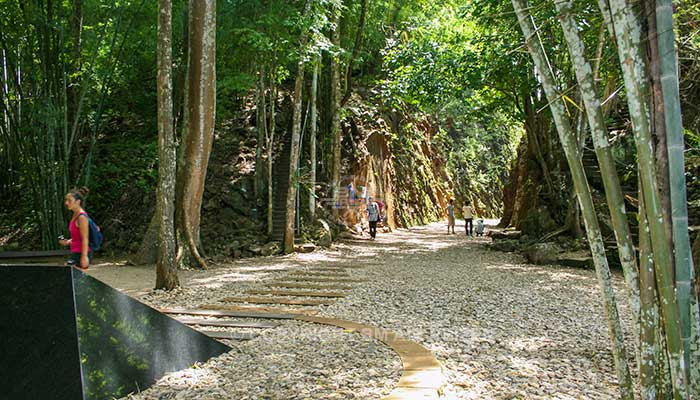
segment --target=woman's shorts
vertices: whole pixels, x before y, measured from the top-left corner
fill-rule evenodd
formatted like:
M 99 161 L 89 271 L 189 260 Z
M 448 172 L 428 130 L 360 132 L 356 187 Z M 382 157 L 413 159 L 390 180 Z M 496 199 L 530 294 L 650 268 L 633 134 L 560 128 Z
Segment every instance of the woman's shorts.
M 67 260 L 66 265 L 71 266 L 76 266 L 80 268 L 80 265 L 81 253 L 71 253 L 71 257 Z M 89 264 L 92 264 L 93 258 L 93 254 L 90 250 L 88 253 Z

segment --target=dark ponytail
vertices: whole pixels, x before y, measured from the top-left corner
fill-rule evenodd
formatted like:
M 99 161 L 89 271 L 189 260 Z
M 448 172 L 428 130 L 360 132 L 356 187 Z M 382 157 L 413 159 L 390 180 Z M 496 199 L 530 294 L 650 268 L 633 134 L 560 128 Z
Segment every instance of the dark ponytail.
M 74 188 L 69 191 L 69 195 L 70 193 L 76 201 L 81 201 L 81 206 L 84 206 L 86 197 L 87 197 L 89 193 L 89 189 L 87 187 L 83 186 L 84 187 L 78 188 L 79 189 Z

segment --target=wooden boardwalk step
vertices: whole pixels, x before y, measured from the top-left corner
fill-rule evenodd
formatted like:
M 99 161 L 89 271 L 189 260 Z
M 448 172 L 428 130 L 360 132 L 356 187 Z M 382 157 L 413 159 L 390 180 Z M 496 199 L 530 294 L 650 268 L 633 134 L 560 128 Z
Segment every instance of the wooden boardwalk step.
M 318 266 L 307 269 L 309 271 L 338 271 L 355 270 L 365 268 L 365 266 L 363 265 L 357 265 L 355 266 Z
M 336 292 L 323 292 L 303 291 L 281 290 L 249 290 L 245 292 L 249 294 L 263 295 L 286 296 L 311 297 L 329 297 L 333 298 L 338 297 L 345 297 L 347 294 Z
M 350 278 L 350 275 L 346 273 L 328 272 L 314 272 L 298 271 L 296 272 L 292 272 L 291 275 L 300 276 L 326 277 L 333 277 Z
M 244 333 L 234 332 L 218 331 L 202 330 L 198 331 L 212 338 L 219 339 L 239 340 L 242 341 L 246 340 L 250 340 L 258 336 L 258 334 L 252 333 Z
M 311 277 L 291 276 L 281 277 L 280 279 L 291 281 L 300 282 L 330 283 L 361 283 L 368 281 L 360 279 L 340 278 L 327 278 L 317 277 L 309 276 Z
M 274 328 L 280 325 L 271 323 L 263 322 L 246 322 L 226 320 L 206 320 L 195 318 L 176 318 L 180 322 L 188 325 L 211 326 L 225 327 L 246 328 L 250 328 L 267 329 Z
M 349 290 L 353 288 L 351 286 L 343 285 L 331 285 L 300 283 L 278 282 L 271 282 L 265 285 L 271 287 L 291 288 L 298 289 L 307 289 L 330 290 Z
M 186 309 L 182 308 L 160 309 L 159 311 L 166 314 L 180 314 L 206 316 L 226 317 L 247 318 L 274 319 L 293 319 L 296 317 L 295 313 L 264 313 L 235 310 L 231 308 L 224 308 L 203 306 L 199 309 Z
M 245 274 L 268 273 L 284 272 L 290 270 L 287 268 L 250 268 L 246 269 L 242 269 L 237 271 L 234 273 Z
M 227 302 L 240 303 L 263 304 L 297 305 L 317 306 L 318 305 L 330 305 L 334 303 L 333 301 L 325 300 L 300 300 L 284 298 L 266 297 L 230 297 L 222 299 L 222 301 Z
M 209 304 L 207 305 L 203 305 L 201 306 L 211 310 L 221 310 L 225 312 L 230 312 L 249 313 L 259 315 L 261 316 L 257 318 L 270 318 L 265 315 L 283 315 L 291 317 L 282 319 L 294 319 L 302 315 L 317 315 L 320 310 L 304 308 L 306 309 L 298 309 L 263 306 L 252 306 Z

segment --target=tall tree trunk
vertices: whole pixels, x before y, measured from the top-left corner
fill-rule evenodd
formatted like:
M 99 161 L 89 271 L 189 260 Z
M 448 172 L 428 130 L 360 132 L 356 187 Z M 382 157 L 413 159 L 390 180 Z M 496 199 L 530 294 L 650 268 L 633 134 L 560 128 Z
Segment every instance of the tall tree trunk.
M 176 166 L 176 151 L 174 138 L 172 92 L 172 5 L 171 0 L 159 0 L 158 27 L 157 93 L 158 99 L 158 130 L 159 152 L 159 172 L 156 213 L 159 224 L 158 250 L 156 266 L 156 289 L 163 289 L 170 290 L 180 285 L 177 273 L 175 227 L 174 213 Z
M 256 120 L 257 132 L 256 155 L 255 172 L 254 187 L 255 205 L 258 212 L 262 211 L 262 205 L 264 181 L 263 177 L 264 171 L 264 165 L 262 159 L 263 149 L 265 145 L 265 140 L 267 136 L 266 100 L 265 89 L 265 68 L 261 66 L 259 70 L 259 75 L 256 100 Z
M 700 312 L 697 291 L 693 290 L 694 270 L 688 227 L 688 222 L 684 154 L 684 137 L 681 116 L 677 54 L 673 24 L 673 5 L 671 0 L 656 0 L 657 39 L 658 43 L 660 78 L 664 108 L 663 112 L 665 125 L 669 179 L 670 215 L 672 222 L 672 239 L 674 251 L 675 283 L 678 298 L 682 337 L 688 367 L 691 393 L 700 394 Z
M 208 268 L 198 249 L 202 200 L 207 167 L 212 145 L 215 119 L 216 91 L 215 58 L 216 4 L 215 0 L 189 0 L 189 46 L 186 113 L 186 136 L 183 142 L 184 162 L 179 176 L 182 180 L 182 191 L 177 203 L 178 229 L 182 234 L 178 239 L 178 262 L 184 266 L 192 259 L 200 268 Z
M 556 84 L 532 18 L 527 12 L 528 8 L 524 0 L 511 0 L 526 41 L 527 47 L 540 73 L 541 82 L 547 97 L 560 140 L 568 162 L 573 182 L 581 207 L 593 259 L 607 317 L 608 328 L 611 341 L 616 370 L 623 399 L 634 399 L 634 391 L 631 377 L 627 362 L 623 333 L 621 327 L 601 233 L 598 223 L 597 217 L 581 160 L 575 150 L 577 146 L 576 138 L 565 110 L 563 102 L 557 91 Z
M 267 160 L 268 164 L 267 173 L 267 188 L 268 192 L 267 201 L 267 235 L 270 236 L 273 230 L 273 173 L 273 149 L 275 134 L 276 124 L 275 120 L 276 114 L 275 106 L 276 108 L 277 90 L 273 79 L 271 79 L 270 96 L 270 109 L 268 135 L 266 139 L 267 145 Z
M 342 131 L 340 124 L 340 98 L 341 94 L 340 81 L 340 61 L 335 55 L 331 55 L 331 80 L 330 84 L 331 108 L 331 120 L 330 135 L 332 139 L 332 173 L 331 177 L 332 203 L 333 214 L 336 218 L 339 214 L 340 177 L 341 163 L 341 153 Z M 339 24 L 340 18 L 339 12 L 335 18 L 334 27 L 331 34 L 333 46 L 340 47 L 340 28 Z
M 316 199 L 316 186 L 317 160 L 316 156 L 317 128 L 318 123 L 317 118 L 317 102 L 318 80 L 318 75 L 320 63 L 320 53 L 316 55 L 314 62 L 314 67 L 311 86 L 310 101 L 311 105 L 310 114 L 309 148 L 310 158 L 310 179 L 309 202 L 309 209 L 311 220 L 313 221 L 315 217 Z
M 508 178 L 503 189 L 503 214 L 498 225 L 499 228 L 505 228 L 509 226 L 511 222 L 515 205 L 516 193 L 518 189 L 519 181 L 519 177 L 520 161 L 523 156 L 522 154 L 525 150 L 525 143 L 522 141 L 527 139 L 521 139 L 521 142 L 516 153 L 516 157 L 511 162 L 508 175 Z
M 633 326 L 634 337 L 639 338 L 639 318 L 640 312 L 639 275 L 635 250 L 627 217 L 623 195 L 617 174 L 613 155 L 609 144 L 607 127 L 598 96 L 598 91 L 591 66 L 585 54 L 585 45 L 579 34 L 578 28 L 579 24 L 572 15 L 573 4 L 571 0 L 555 1 L 561 24 L 584 103 L 593 143 L 600 168 L 607 202 L 617 243 L 620 260 L 622 266 L 628 293 L 628 298 L 634 319 Z
M 292 133 L 289 166 L 288 190 L 286 202 L 286 221 L 284 239 L 284 253 L 290 253 L 294 251 L 294 225 L 296 214 L 296 206 L 299 152 L 300 148 L 300 137 L 303 93 L 302 92 L 304 81 L 305 64 L 304 59 L 309 32 L 303 29 L 300 37 L 299 56 L 300 58 L 297 64 L 293 102 L 294 106 L 293 112 Z M 304 7 L 304 16 L 309 14 L 311 6 L 311 1 L 307 0 Z
M 656 164 L 653 150 L 649 117 L 650 113 L 648 102 L 649 94 L 646 82 L 646 66 L 639 21 L 633 8 L 624 0 L 610 0 L 609 5 L 618 46 L 618 53 L 621 64 L 637 151 L 639 175 L 642 181 L 642 185 L 646 216 L 650 231 L 657 284 L 660 296 L 661 310 L 669 356 L 669 361 L 675 398 L 689 398 L 685 358 L 683 346 L 679 311 L 671 260 L 671 251 L 665 229 L 662 204 L 656 174 Z M 605 15 L 608 6 L 604 0 L 600 0 L 601 10 Z

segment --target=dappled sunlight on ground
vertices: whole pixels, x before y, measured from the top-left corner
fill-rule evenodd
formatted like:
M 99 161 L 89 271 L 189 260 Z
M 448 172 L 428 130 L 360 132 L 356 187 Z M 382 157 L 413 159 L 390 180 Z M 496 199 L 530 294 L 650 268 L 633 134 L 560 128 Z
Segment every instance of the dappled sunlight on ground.
M 190 286 L 201 286 L 211 288 L 221 287 L 227 283 L 236 282 L 256 281 L 257 279 L 253 276 L 249 274 L 242 274 L 233 272 L 235 273 L 226 273 L 203 278 L 197 278 L 190 281 Z
M 489 237 L 466 237 L 462 228 L 449 235 L 444 222 L 389 233 L 378 232 L 377 240 L 357 238 L 336 242 L 331 249 L 318 248 L 311 253 L 238 260 L 221 263 L 206 271 L 179 271 L 184 288 L 173 294 L 158 294 L 152 298 L 170 305 L 193 306 L 216 303 L 224 297 L 241 295 L 248 289 L 264 288 L 265 283 L 287 277 L 294 271 L 302 271 L 312 267 L 346 267 L 345 273 L 365 281 L 353 284 L 346 297 L 338 299 L 332 305 L 319 307 L 321 315 L 355 321 L 392 330 L 427 347 L 436 355 L 443 365 L 447 383 L 444 392 L 446 399 L 603 399 L 617 396 L 616 380 L 607 341 L 607 332 L 595 271 L 548 265 L 528 265 L 520 255 L 486 250 Z M 152 267 L 114 267 L 115 274 L 110 275 L 109 268 L 97 269 L 93 272 L 126 288 L 141 287 L 142 292 L 151 293 L 148 282 L 156 279 Z M 189 387 L 217 378 L 214 374 L 199 371 L 177 381 Z M 618 291 L 624 286 L 621 274 L 615 271 L 612 277 Z M 629 315 L 626 305 L 620 304 L 620 314 Z M 629 320 L 623 326 L 629 331 Z

